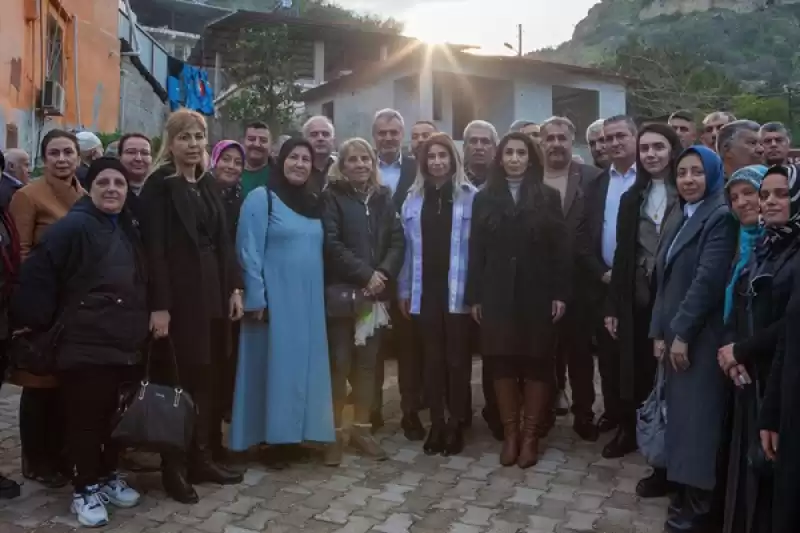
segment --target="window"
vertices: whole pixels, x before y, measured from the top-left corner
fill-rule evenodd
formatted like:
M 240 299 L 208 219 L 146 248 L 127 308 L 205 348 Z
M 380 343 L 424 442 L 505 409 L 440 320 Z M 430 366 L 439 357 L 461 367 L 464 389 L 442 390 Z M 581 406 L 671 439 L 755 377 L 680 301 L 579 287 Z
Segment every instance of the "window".
M 18 127 L 14 124 L 7 124 L 5 130 L 6 141 L 5 142 L 6 149 L 17 148 L 19 147 L 18 132 Z
M 62 85 L 64 84 L 64 42 L 63 29 L 58 20 L 50 14 L 47 19 L 46 67 L 46 79 L 56 81 Z
M 561 116 L 569 118 L 575 126 L 577 132 L 585 132 L 588 127 L 599 117 L 599 91 L 553 85 L 552 90 L 552 108 L 554 116 Z M 580 133 L 576 138 L 581 139 Z
M 334 104 L 333 100 L 328 102 L 324 103 L 323 102 L 321 110 L 323 115 L 327 117 L 331 122 L 334 122 Z
M 443 81 L 440 76 L 434 76 L 433 81 L 433 113 L 432 120 L 437 121 L 443 120 L 443 104 L 444 86 Z
M 187 59 L 188 55 L 186 48 L 183 44 L 179 44 L 175 43 L 173 47 L 173 56 L 178 59 L 183 60 Z

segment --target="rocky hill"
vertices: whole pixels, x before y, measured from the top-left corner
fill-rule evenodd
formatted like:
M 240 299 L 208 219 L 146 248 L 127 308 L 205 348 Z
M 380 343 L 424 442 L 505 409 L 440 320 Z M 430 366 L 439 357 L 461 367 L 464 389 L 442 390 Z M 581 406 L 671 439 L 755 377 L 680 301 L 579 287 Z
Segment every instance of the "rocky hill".
M 553 49 L 540 50 L 537 54 L 548 59 L 583 65 L 599 65 L 612 58 L 617 47 L 632 36 L 640 37 L 644 43 L 660 46 L 667 45 L 678 50 L 699 56 L 710 65 L 724 69 L 733 77 L 742 81 L 771 86 L 800 81 L 800 0 L 601 0 L 576 27 L 571 40 Z

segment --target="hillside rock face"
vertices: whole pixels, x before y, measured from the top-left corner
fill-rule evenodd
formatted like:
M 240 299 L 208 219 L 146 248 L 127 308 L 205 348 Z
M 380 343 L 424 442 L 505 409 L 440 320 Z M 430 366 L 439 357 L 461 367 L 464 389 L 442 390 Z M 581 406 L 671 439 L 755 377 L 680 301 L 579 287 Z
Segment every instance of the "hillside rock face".
M 679 14 L 684 15 L 718 9 L 723 9 L 743 13 L 747 13 L 775 6 L 794 4 L 800 4 L 800 0 L 647 0 L 639 13 L 639 20 L 646 20 L 661 16 Z

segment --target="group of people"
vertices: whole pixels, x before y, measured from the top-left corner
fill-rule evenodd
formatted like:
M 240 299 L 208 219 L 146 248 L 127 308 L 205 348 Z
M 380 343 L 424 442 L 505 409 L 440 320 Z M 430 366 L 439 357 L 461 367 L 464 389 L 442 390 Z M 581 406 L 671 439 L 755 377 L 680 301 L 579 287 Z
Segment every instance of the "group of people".
M 241 141 L 223 140 L 210 147 L 205 118 L 186 109 L 169 116 L 158 155 L 146 135 L 127 133 L 117 143 L 115 156 L 104 155 L 93 134 L 51 130 L 41 141 L 42 177 L 29 181 L 30 157 L 10 150 L 0 187 L 0 241 L 5 345 L 14 333 L 59 329 L 58 354 L 51 376 L 34 375 L 12 365 L 10 379 L 23 387 L 20 416 L 24 476 L 54 488 L 74 482 L 73 511 L 83 526 L 107 524 L 107 505 L 134 507 L 140 497 L 119 472 L 119 447 L 110 437 L 121 386 L 142 380 L 145 360 L 154 380 L 176 381 L 196 402 L 197 418 L 189 451 L 161 453 L 165 492 L 183 504 L 199 501 L 193 483 L 239 484 L 243 477 L 227 459 L 258 445 L 322 444 L 324 465 L 340 465 L 345 445 L 376 461 L 388 458 L 374 434 L 382 427 L 384 358 L 397 358 L 403 434 L 429 454 L 456 455 L 464 449 L 472 419 L 472 356 L 482 356 L 483 417 L 500 446 L 501 465 L 531 468 L 556 417 L 572 411 L 575 434 L 588 442 L 615 430 L 601 455 L 615 459 L 636 451 L 637 408 L 655 390 L 663 390 L 667 416 L 664 461 L 635 488 L 640 498 L 671 496 L 666 531 L 705 531 L 718 521 L 725 532 L 788 533 L 800 525 L 800 512 L 792 503 L 798 485 L 793 406 L 797 406 L 797 339 L 789 326 L 800 309 L 800 291 L 793 284 L 800 230 L 800 188 L 796 168 L 787 163 L 791 134 L 779 122 L 761 125 L 720 112 L 707 116 L 699 137 L 691 112 L 675 112 L 667 123 L 638 125 L 628 116 L 595 121 L 585 133 L 594 165 L 585 165 L 573 150 L 578 131 L 567 117 L 515 122 L 501 139 L 494 125 L 478 119 L 463 131 L 463 149 L 429 120 L 410 125 L 411 150 L 402 150 L 407 126 L 399 112 L 388 108 L 375 113 L 371 141 L 353 137 L 336 146 L 334 123 L 322 115 L 307 120 L 300 136 L 275 144 L 265 122 L 249 123 Z M 604 412 L 596 419 L 593 354 L 598 356 Z M 12 480 L 1 479 L 0 496 L 12 497 L 20 490 Z M 346 431 L 343 411 L 353 404 L 353 422 Z M 425 429 L 418 413 L 429 409 L 431 425 Z M 223 419 L 231 421 L 225 443 Z

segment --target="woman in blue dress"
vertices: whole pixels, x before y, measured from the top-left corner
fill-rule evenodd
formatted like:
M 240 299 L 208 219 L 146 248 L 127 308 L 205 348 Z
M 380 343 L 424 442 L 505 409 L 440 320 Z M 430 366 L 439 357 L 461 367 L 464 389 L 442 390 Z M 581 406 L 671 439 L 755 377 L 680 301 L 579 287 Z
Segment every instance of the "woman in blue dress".
M 243 204 L 237 232 L 237 250 L 244 277 L 244 306 L 246 317 L 241 326 L 239 355 L 230 436 L 230 448 L 239 452 L 259 443 L 278 444 L 295 444 L 309 441 L 328 443 L 335 441 L 332 405 L 331 380 L 328 352 L 324 295 L 322 206 L 319 197 L 306 186 L 312 169 L 313 153 L 311 145 L 303 140 L 291 139 L 283 145 L 268 187 L 260 187 L 249 194 Z

